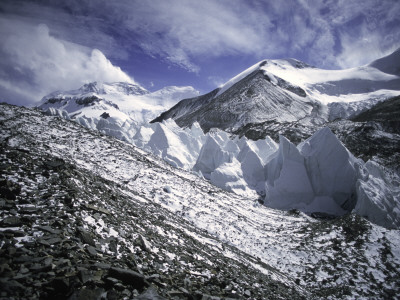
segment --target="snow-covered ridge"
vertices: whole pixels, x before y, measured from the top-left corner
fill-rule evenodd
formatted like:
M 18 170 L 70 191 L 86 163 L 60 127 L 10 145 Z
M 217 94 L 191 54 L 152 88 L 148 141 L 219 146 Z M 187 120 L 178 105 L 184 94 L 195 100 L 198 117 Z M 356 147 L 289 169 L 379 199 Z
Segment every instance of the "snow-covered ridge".
M 339 70 L 327 70 L 316 68 L 294 59 L 290 59 L 264 60 L 259 62 L 232 78 L 222 85 L 216 97 L 220 96 L 234 85 L 256 70 L 261 70 L 272 79 L 276 76 L 304 90 L 308 96 L 326 105 L 334 103 L 333 107 L 337 106 L 336 103 L 350 103 L 351 107 L 366 105 L 366 107 L 370 106 L 369 101 L 375 104 L 377 99 L 381 101 L 400 94 L 400 48 L 397 51 L 383 58 L 364 66 L 349 69 Z M 339 117 L 333 109 L 331 119 Z M 363 104 L 358 104 L 362 101 Z
M 297 143 L 328 122 L 342 118 L 351 118 L 380 102 L 396 96 L 400 95 L 400 77 L 396 70 L 400 69 L 400 64 L 397 52 L 367 65 L 344 70 L 324 70 L 313 67 L 294 59 L 264 60 L 257 63 L 232 78 L 217 89 L 202 96 L 183 100 L 156 118 L 151 122 L 160 122 L 171 117 L 180 127 L 189 127 L 197 121 L 205 132 L 213 128 L 217 128 L 256 139 L 272 134 L 276 140 L 278 133 L 290 134 Z M 298 128 L 308 128 L 303 132 Z M 276 129 L 285 123 L 281 130 Z
M 118 120 L 119 126 L 126 122 L 131 123 L 135 122 L 140 123 L 148 122 L 159 114 L 172 106 L 182 99 L 196 96 L 200 93 L 192 87 L 188 86 L 184 87 L 169 86 L 151 93 L 139 85 L 124 82 L 106 83 L 93 82 L 87 84 L 76 90 L 52 93 L 43 98 L 39 107 L 45 110 L 50 107 L 64 110 L 76 117 L 80 117 L 93 118 L 94 123 L 104 112 L 116 120 Z

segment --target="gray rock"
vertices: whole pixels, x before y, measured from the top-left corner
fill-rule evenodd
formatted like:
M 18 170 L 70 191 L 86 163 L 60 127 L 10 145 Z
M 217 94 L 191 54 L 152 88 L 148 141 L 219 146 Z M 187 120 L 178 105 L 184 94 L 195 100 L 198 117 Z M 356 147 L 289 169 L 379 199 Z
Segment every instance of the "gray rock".
M 108 271 L 110 276 L 120 280 L 124 283 L 132 286 L 137 289 L 142 289 L 147 286 L 147 282 L 145 281 L 145 277 L 141 274 L 131 270 L 113 267 Z
M 138 300 L 164 300 L 167 299 L 163 297 L 158 294 L 157 290 L 154 286 L 150 286 L 147 290 L 138 296 L 133 299 Z
M 95 248 L 93 246 L 89 246 L 88 245 L 87 250 L 89 253 L 89 254 L 93 256 L 97 256 L 97 252 Z
M 7 217 L 0 222 L 0 226 L 1 225 L 4 227 L 14 227 L 21 226 L 23 224 L 20 218 L 15 216 L 10 216 L 12 217 Z
M 95 245 L 95 243 L 92 234 L 88 232 L 82 228 L 80 229 L 79 230 L 79 235 L 81 239 L 82 242 L 89 245 L 94 247 Z
M 52 227 L 48 226 L 38 226 L 37 228 L 42 231 L 43 231 L 54 234 L 60 234 L 62 231 L 58 229 L 53 229 Z
M 83 288 L 79 290 L 74 292 L 68 299 L 69 300 L 97 300 L 101 299 L 102 294 L 104 293 L 104 289 L 100 288 L 94 289 L 93 290 L 88 288 Z

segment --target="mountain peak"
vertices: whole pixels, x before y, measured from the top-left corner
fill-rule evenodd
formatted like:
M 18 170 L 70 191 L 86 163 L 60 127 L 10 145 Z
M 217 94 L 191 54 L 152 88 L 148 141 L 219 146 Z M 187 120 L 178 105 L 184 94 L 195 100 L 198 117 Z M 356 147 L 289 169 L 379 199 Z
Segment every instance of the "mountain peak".
M 110 85 L 116 88 L 118 91 L 123 93 L 127 95 L 142 95 L 149 94 L 149 91 L 137 84 L 133 84 L 128 82 L 114 82 L 116 83 L 111 83 Z
M 87 93 L 94 92 L 92 93 L 97 93 L 99 94 L 104 93 L 103 84 L 99 83 L 95 81 L 96 82 L 92 82 L 85 84 L 80 88 L 79 87 L 79 91 Z
M 94 81 L 96 82 L 91 82 L 83 85 L 78 91 L 81 93 L 91 93 L 102 94 L 115 93 L 115 92 L 124 94 L 125 95 L 144 95 L 150 92 L 145 89 L 138 84 L 134 84 L 127 82 L 121 82 L 103 83 Z

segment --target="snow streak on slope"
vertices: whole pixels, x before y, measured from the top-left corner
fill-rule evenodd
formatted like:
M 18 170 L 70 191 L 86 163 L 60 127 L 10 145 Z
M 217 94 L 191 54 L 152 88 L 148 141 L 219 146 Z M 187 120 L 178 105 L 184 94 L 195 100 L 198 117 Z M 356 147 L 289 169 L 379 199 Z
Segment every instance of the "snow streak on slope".
M 275 279 L 299 290 L 307 290 L 311 294 L 303 293 L 306 298 L 316 297 L 322 299 L 378 297 L 379 299 L 399 294 L 400 246 L 400 232 L 396 230 L 388 230 L 373 224 L 355 215 L 350 214 L 331 221 L 313 219 L 297 211 L 285 212 L 268 208 L 255 201 L 222 191 L 196 176 L 179 169 L 173 168 L 156 157 L 122 142 L 82 128 L 71 122 L 51 116 L 46 116 L 36 111 L 2 105 L 0 140 L 20 150 L 40 151 L 63 159 L 67 162 L 89 171 L 120 186 L 120 191 L 134 202 L 155 203 L 210 233 L 213 238 L 208 238 L 197 231 L 192 232 L 177 223 L 186 234 L 190 234 L 201 243 L 211 246 L 222 255 L 247 263 L 250 268 L 255 268 Z M 167 226 L 170 222 L 166 220 L 157 225 L 153 225 L 148 229 L 162 231 L 162 226 Z M 249 259 L 240 254 L 235 248 L 258 259 Z M 189 264 L 199 259 L 194 255 Z M 232 278 L 230 284 L 236 279 Z

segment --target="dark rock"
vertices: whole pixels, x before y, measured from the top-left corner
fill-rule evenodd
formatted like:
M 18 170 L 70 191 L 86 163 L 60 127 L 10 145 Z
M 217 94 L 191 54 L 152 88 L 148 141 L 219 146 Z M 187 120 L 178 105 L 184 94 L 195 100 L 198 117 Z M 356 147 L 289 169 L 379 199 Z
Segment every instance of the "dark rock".
M 65 299 L 66 297 L 70 292 L 70 282 L 69 278 L 65 277 L 57 277 L 47 283 L 44 287 L 44 288 L 47 292 L 47 299 Z
M 2 232 L 5 234 L 10 234 L 11 237 L 24 237 L 26 235 L 24 231 L 18 230 L 17 230 L 8 229 Z
M 137 289 L 140 290 L 147 286 L 147 282 L 145 281 L 145 277 L 141 274 L 131 270 L 113 267 L 109 269 L 109 274 L 112 278 L 113 277 L 122 281 L 123 283 L 128 284 Z
M 20 194 L 21 190 L 21 187 L 16 183 L 7 180 L 1 179 L 0 182 L 0 197 L 11 200 L 16 200 L 16 197 Z
M 88 244 L 91 246 L 95 246 L 95 243 L 92 234 L 88 232 L 82 228 L 80 229 L 79 230 L 79 235 L 83 243 Z
M 109 118 L 110 116 L 110 114 L 106 112 L 104 112 L 99 116 L 105 119 Z
M 94 247 L 89 245 L 87 248 L 87 252 L 88 251 L 90 255 L 95 256 L 97 256 L 97 252 L 95 248 Z
M 185 295 L 185 293 L 179 290 L 174 290 L 170 291 L 167 293 L 169 297 L 174 298 L 176 297 L 181 298 Z
M 48 232 L 54 234 L 59 234 L 63 231 L 56 229 L 51 228 L 53 227 L 47 226 L 38 226 L 37 228 L 42 231 Z
M 60 237 L 54 237 L 47 240 L 47 242 L 51 245 L 57 244 L 63 241 L 62 240 Z
M 46 246 L 50 246 L 51 244 L 46 240 L 48 239 L 40 238 L 42 239 L 38 239 L 37 242 L 42 245 Z
M 85 205 L 82 205 L 88 209 L 108 215 L 112 214 L 111 213 L 110 211 L 106 209 L 101 207 L 97 207 L 89 204 L 83 204 Z
M 121 281 L 117 279 L 112 277 L 107 277 L 106 280 L 106 282 L 112 286 L 120 282 Z
M 60 158 L 53 158 L 55 159 L 51 160 L 45 162 L 45 166 L 50 169 L 58 169 L 64 166 L 65 164 L 64 160 L 63 160 Z
M 120 295 L 117 291 L 113 290 L 109 290 L 108 292 L 107 290 L 107 300 L 116 300 L 120 299 Z
M 82 283 L 84 284 L 92 279 L 92 272 L 91 274 L 90 270 L 85 269 L 81 269 L 79 272 L 79 277 Z
M 1 290 L 6 292 L 11 293 L 15 292 L 16 290 L 19 291 L 24 290 L 25 288 L 22 284 L 15 280 L 9 280 L 7 281 L 0 281 L 0 284 Z
M 322 219 L 331 220 L 336 218 L 336 216 L 326 213 L 322 212 L 313 212 L 312 214 L 311 212 L 311 217 L 318 219 Z
M 43 272 L 47 272 L 52 270 L 52 265 L 50 264 L 34 264 L 28 269 L 32 272 L 36 273 Z
M 68 299 L 69 300 L 97 300 L 101 299 L 102 294 L 104 293 L 104 289 L 100 288 L 93 289 L 83 288 L 79 290 L 74 292 Z
M 21 219 L 19 217 L 11 216 L 12 217 L 7 217 L 0 222 L 0 225 L 3 227 L 14 227 L 21 226 L 23 224 Z
M 138 296 L 133 299 L 138 300 L 164 300 L 167 299 L 159 295 L 157 290 L 154 286 L 150 286 L 147 290 Z
M 22 207 L 19 209 L 19 213 L 24 214 L 30 214 L 35 213 L 39 210 L 35 207 L 31 206 L 25 206 L 27 207 Z
M 96 262 L 98 263 L 96 263 L 93 265 L 94 267 L 102 269 L 107 270 L 111 268 L 111 265 L 106 263 Z

